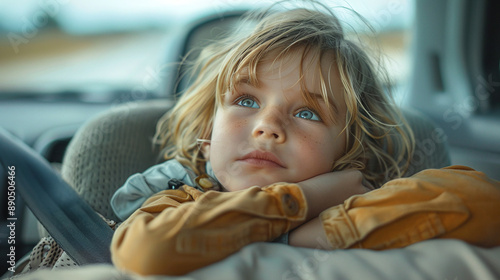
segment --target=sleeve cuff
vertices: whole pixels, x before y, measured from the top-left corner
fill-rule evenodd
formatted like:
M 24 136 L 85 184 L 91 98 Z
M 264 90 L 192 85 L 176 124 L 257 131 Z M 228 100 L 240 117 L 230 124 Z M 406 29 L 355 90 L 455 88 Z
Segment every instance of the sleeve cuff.
M 276 183 L 263 188 L 261 189 L 271 194 L 275 197 L 282 212 L 290 221 L 302 221 L 306 218 L 308 208 L 306 200 L 304 195 L 301 189 L 298 185 L 294 184 L 286 183 Z
M 345 209 L 343 205 L 339 205 L 328 209 L 324 211 L 320 215 L 320 219 L 322 223 L 328 241 L 332 249 L 344 249 L 349 248 L 353 245 L 359 240 L 359 236 L 357 232 L 355 227 L 347 214 Z

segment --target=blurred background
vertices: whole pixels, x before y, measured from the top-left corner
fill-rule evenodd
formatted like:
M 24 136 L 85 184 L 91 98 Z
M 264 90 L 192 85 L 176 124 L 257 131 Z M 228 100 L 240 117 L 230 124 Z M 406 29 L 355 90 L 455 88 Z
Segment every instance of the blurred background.
M 78 95 L 83 101 L 108 102 L 117 96 L 109 93 L 124 92 L 139 88 L 147 90 L 147 94 L 164 96 L 162 76 L 169 50 L 176 43 L 173 34 L 189 21 L 210 14 L 252 7 L 265 6 L 275 1 L 255 1 L 251 4 L 238 0 L 220 0 L 216 1 L 190 0 L 177 1 L 167 0 L 134 1 L 130 0 L 2 0 L 0 4 L 0 97 L 14 96 L 52 95 L 65 96 Z M 366 18 L 377 33 L 371 32 L 345 9 L 336 9 L 337 13 L 344 14 L 350 28 L 364 40 L 370 35 L 379 39 L 375 49 L 380 49 L 386 56 L 384 62 L 392 79 L 391 85 L 399 97 L 403 96 L 405 82 L 409 75 L 409 50 L 413 18 L 413 0 L 352 0 L 348 1 L 320 1 L 330 7 L 341 6 L 350 7 Z M 372 38 L 366 42 L 373 44 Z

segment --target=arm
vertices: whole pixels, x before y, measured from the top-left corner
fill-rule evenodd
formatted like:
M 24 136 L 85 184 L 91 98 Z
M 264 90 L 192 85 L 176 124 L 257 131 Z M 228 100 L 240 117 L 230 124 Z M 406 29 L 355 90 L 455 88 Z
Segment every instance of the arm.
M 317 217 L 304 224 L 298 227 L 294 230 L 290 232 L 289 237 L 289 244 L 293 246 L 299 247 L 314 248 L 326 250 L 332 249 L 331 245 L 328 243 L 326 234 L 322 223 L 320 219 Z
M 307 205 L 300 187 L 294 184 L 278 183 L 263 188 L 255 187 L 235 192 L 217 192 L 211 191 L 204 193 L 184 185 L 184 191 L 178 190 L 163 191 L 148 199 L 145 204 L 120 226 L 113 237 L 111 248 L 113 263 L 120 268 L 144 275 L 156 274 L 171 275 L 180 275 L 215 262 L 224 258 L 253 242 L 272 240 L 303 222 L 307 212 Z
M 299 183 L 309 204 L 307 218 L 308 222 L 298 227 L 289 233 L 289 244 L 294 246 L 316 248 L 328 249 L 330 247 L 326 241 L 326 234 L 320 219 L 318 217 L 320 213 L 329 208 L 340 204 L 353 195 L 365 193 L 368 189 L 363 186 L 363 176 L 361 172 L 354 170 L 344 170 L 320 175 Z
M 298 183 L 302 190 L 309 206 L 307 216 L 307 221 L 316 217 L 323 211 L 329 208 L 340 204 L 353 195 L 365 193 L 368 189 L 363 186 L 363 176 L 361 172 L 356 170 L 342 170 L 323 174 Z
M 448 168 L 426 170 L 409 177 L 390 181 L 381 188 L 362 195 L 351 197 L 342 204 L 326 209 L 318 217 L 290 232 L 290 244 L 296 246 L 326 249 L 366 248 L 377 249 L 401 248 L 417 242 L 433 238 L 452 238 L 462 240 L 478 246 L 488 247 L 500 245 L 500 220 L 491 219 L 492 213 L 500 213 L 500 183 L 487 177 L 484 173 L 462 166 L 453 166 Z
M 383 249 L 400 248 L 417 242 L 433 238 L 450 238 L 462 240 L 478 246 L 488 247 L 500 245 L 500 220 L 495 218 L 500 211 L 500 183 L 487 177 L 484 173 L 462 166 L 454 166 L 446 168 L 425 170 L 409 178 L 404 178 L 390 181 L 380 188 L 363 195 L 351 197 L 342 204 L 328 209 L 322 212 L 319 218 L 324 228 L 329 246 L 333 249 L 356 248 Z

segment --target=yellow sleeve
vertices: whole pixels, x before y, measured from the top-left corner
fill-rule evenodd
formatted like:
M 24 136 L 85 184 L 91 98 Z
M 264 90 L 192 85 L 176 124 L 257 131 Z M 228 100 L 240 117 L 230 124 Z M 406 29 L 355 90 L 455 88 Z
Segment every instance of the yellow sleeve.
M 255 187 L 235 192 L 217 192 L 211 191 L 204 193 L 188 186 L 182 186 L 183 190 L 173 190 L 162 191 L 149 199 L 116 230 L 111 245 L 112 261 L 117 267 L 144 275 L 160 274 L 165 275 L 181 275 L 220 260 L 239 250 L 246 245 L 255 242 L 272 240 L 303 222 L 307 212 L 306 201 L 300 188 L 294 184 L 278 183 L 263 188 Z
M 351 197 L 342 204 L 325 210 L 320 216 L 329 242 L 332 247 L 341 249 L 346 248 L 390 249 L 403 247 L 424 240 L 432 238 L 451 238 L 463 240 L 478 246 L 487 247 L 500 246 L 500 183 L 487 177 L 484 173 L 462 166 L 452 166 L 447 168 L 425 170 L 409 178 L 404 178 L 390 181 L 379 189 L 365 194 Z

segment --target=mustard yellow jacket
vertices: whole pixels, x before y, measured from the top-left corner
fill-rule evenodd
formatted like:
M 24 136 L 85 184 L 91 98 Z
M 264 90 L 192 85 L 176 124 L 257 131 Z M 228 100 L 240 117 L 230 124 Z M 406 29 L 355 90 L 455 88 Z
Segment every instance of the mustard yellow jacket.
M 235 192 L 221 192 L 209 191 L 205 193 L 186 185 L 176 190 L 161 191 L 150 198 L 116 230 L 111 246 L 112 260 L 117 267 L 143 275 L 161 274 L 166 275 L 181 275 L 223 259 L 250 243 L 273 240 L 304 222 L 307 211 L 307 205 L 302 191 L 297 184 L 277 183 L 263 188 L 255 187 Z M 411 177 L 393 180 L 376 190 L 349 198 L 342 204 L 323 211 L 320 215 L 330 246 L 340 249 L 351 248 L 385 249 L 398 248 L 431 238 L 457 238 L 478 246 L 489 247 L 500 245 L 500 182 L 488 178 L 485 174 L 463 166 L 454 166 L 446 168 L 425 170 Z

